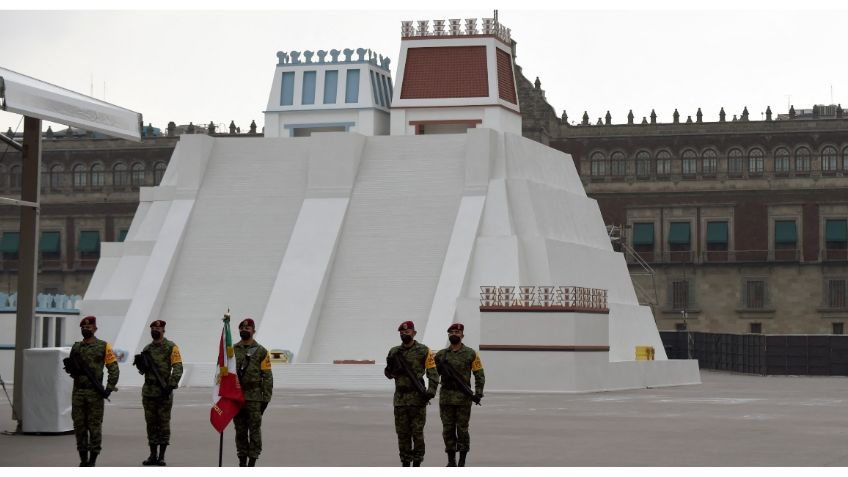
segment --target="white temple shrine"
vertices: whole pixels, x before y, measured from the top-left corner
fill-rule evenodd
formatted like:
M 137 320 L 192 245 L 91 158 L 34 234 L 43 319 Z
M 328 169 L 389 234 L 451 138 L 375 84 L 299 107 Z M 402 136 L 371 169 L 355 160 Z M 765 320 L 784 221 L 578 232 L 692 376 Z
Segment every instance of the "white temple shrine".
M 257 322 L 257 340 L 274 353 L 291 357 L 290 362 L 274 364 L 275 385 L 283 388 L 392 389 L 382 373 L 388 349 L 399 343 L 397 324 L 412 319 L 418 332 L 416 339 L 435 351 L 447 346 L 447 327 L 454 322 L 465 323 L 465 344 L 481 350 L 489 390 L 579 392 L 700 383 L 697 361 L 667 360 L 650 308 L 639 306 L 623 255 L 613 251 L 596 201 L 587 197 L 570 156 L 523 137 L 509 30 L 493 18 L 438 21 L 403 22 L 397 84 L 393 88 L 387 60 L 363 49 L 328 52 L 279 54 L 265 116 L 265 137 L 250 138 L 182 135 L 159 187 L 141 188 L 140 204 L 124 243 L 103 243 L 100 259 L 80 311 L 98 316 L 99 336 L 131 356 L 149 341 L 149 323 L 158 318 L 167 321 L 166 336 L 180 346 L 186 369 L 183 385 L 211 385 L 222 316 L 229 308 L 235 324 L 249 316 Z M 125 385 L 141 378 L 129 369 L 121 377 Z M 653 349 L 652 359 L 637 359 L 637 350 Z

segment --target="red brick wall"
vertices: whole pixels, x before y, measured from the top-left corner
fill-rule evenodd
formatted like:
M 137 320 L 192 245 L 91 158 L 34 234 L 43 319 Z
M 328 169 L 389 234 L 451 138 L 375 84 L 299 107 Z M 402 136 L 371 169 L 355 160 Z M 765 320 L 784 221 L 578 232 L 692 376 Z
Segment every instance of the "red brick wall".
M 517 105 L 516 99 L 513 71 L 510 55 L 502 50 L 496 49 L 498 80 L 499 97 L 504 100 Z
M 460 47 L 440 47 L 412 48 L 408 49 L 400 99 L 454 98 L 477 97 L 487 97 L 489 93 L 485 46 L 462 46 Z

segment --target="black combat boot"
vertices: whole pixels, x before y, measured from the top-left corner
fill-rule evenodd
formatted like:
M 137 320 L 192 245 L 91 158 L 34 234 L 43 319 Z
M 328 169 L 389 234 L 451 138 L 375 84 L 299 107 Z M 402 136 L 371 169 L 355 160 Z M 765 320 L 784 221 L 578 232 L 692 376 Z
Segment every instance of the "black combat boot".
M 410 467 L 410 461 L 401 461 L 402 463 L 402 467 Z
M 96 461 L 97 458 L 99 454 L 98 452 L 93 452 L 93 450 L 90 454 L 87 467 L 95 467 Z
M 158 460 L 157 457 L 157 446 L 154 444 L 149 444 L 150 454 L 148 458 L 142 462 L 142 465 L 147 466 L 157 465 Z
M 412 467 L 420 467 L 421 465 L 421 461 L 413 461 L 412 463 Z
M 250 467 L 255 467 L 255 463 L 256 465 L 257 458 L 250 457 L 248 460 L 247 466 Z
M 88 465 L 88 451 L 84 450 L 80 450 L 78 451 L 80 458 L 80 462 L 79 466 L 82 467 L 87 467 Z
M 458 467 L 464 467 L 465 465 L 466 458 L 467 454 L 467 451 L 460 451 L 459 456 Z
M 167 444 L 160 444 L 159 447 L 159 452 L 157 461 L 157 465 L 160 466 L 165 466 L 167 465 L 164 459 L 167 446 Z
M 238 456 L 239 463 L 239 467 L 246 467 L 247 459 L 247 457 L 245 456 Z
M 455 452 L 447 452 L 448 461 L 447 466 L 448 467 L 456 467 L 457 465 L 456 460 L 456 456 Z

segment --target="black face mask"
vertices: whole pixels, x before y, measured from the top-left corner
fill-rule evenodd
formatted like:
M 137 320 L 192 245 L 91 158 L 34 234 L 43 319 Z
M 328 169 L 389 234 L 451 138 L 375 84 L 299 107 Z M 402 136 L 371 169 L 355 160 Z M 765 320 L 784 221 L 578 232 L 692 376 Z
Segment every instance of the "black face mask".
M 454 345 L 455 345 L 461 342 L 461 338 L 460 336 L 452 335 L 450 336 L 449 337 L 449 342 Z
M 239 333 L 240 336 L 242 340 L 246 340 L 250 339 L 252 335 L 249 331 L 243 330 L 242 329 Z
M 94 332 L 90 330 L 81 330 L 82 335 L 84 339 L 88 339 L 92 337 L 94 334 Z
M 156 330 L 151 330 L 151 337 L 155 340 L 157 340 L 161 338 L 162 334 L 160 331 Z
M 404 344 L 408 344 L 412 342 L 413 341 L 413 337 L 410 335 L 401 335 L 401 340 Z

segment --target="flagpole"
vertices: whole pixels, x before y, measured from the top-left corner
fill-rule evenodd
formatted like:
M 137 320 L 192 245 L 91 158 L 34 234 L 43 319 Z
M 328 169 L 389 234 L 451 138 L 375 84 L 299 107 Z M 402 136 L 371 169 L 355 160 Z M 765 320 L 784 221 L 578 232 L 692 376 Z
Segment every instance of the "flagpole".
M 219 452 L 218 467 L 222 467 L 222 457 L 223 437 L 223 431 L 219 433 L 220 437 L 219 444 Z

